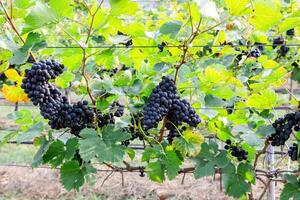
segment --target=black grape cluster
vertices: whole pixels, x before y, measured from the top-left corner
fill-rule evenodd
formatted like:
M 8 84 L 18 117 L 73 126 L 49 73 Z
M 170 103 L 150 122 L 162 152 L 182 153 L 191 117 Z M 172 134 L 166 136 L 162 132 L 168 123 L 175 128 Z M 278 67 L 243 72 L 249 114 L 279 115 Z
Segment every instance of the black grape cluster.
M 238 160 L 239 161 L 247 160 L 248 158 L 248 152 L 246 151 L 241 147 L 236 144 L 233 144 L 231 140 L 227 139 L 229 140 L 226 140 L 226 144 L 224 148 L 228 151 L 230 151 L 232 156 L 236 157 Z
M 119 117 L 123 116 L 124 112 L 124 106 L 119 103 L 120 102 L 114 101 L 110 106 L 110 110 L 113 111 L 115 110 L 114 116 Z
M 298 160 L 298 144 L 294 143 L 292 144 L 294 145 L 290 147 L 288 151 L 288 155 L 289 155 L 292 161 L 294 161 Z
M 257 58 L 261 56 L 261 53 L 259 49 L 258 48 L 254 48 L 256 49 L 250 51 L 248 55 L 248 57 L 252 57 Z
M 200 117 L 197 115 L 195 111 L 191 106 L 185 99 L 181 100 L 177 96 L 176 98 L 173 102 L 172 106 L 168 114 L 168 123 L 166 124 L 166 128 L 170 131 L 168 136 L 168 140 L 171 144 L 172 142 L 174 137 L 178 137 L 180 135 L 177 130 L 176 127 L 181 126 L 183 122 L 191 126 L 192 127 L 196 127 L 201 121 Z M 181 132 L 185 130 L 185 128 L 179 131 L 181 131 Z
M 273 40 L 273 46 L 272 46 L 274 50 L 277 46 L 280 46 L 279 50 L 277 52 L 280 56 L 284 56 L 288 53 L 289 49 L 289 46 L 288 48 L 285 44 L 284 46 L 285 42 L 285 41 L 283 37 L 281 36 L 278 37 Z
M 158 46 L 159 52 L 163 52 L 163 51 L 167 44 L 164 42 L 160 43 L 162 44 L 158 44 Z
M 272 125 L 274 127 L 275 131 L 275 133 L 271 134 L 272 135 L 268 138 L 271 143 L 272 146 L 277 146 L 284 145 L 285 143 L 289 138 L 293 130 L 298 131 L 300 130 L 299 126 L 300 124 L 300 112 L 295 112 L 297 113 L 289 113 L 287 114 L 282 118 L 277 119 Z
M 100 72 L 99 70 L 99 75 L 103 75 L 101 74 L 106 73 L 111 77 L 112 77 L 120 70 L 118 68 L 108 69 L 107 69 L 103 67 L 104 68 L 101 68 Z
M 98 125 L 100 127 L 102 127 L 109 124 L 114 124 L 115 122 L 114 116 L 115 117 L 119 117 L 123 116 L 124 112 L 124 106 L 119 103 L 120 102 L 114 101 L 109 107 L 109 112 L 105 114 L 104 115 L 100 112 L 97 113 Z
M 168 140 L 171 143 L 174 137 L 180 136 L 177 129 L 183 122 L 195 128 L 201 121 L 200 117 L 196 113 L 189 103 L 185 99 L 181 100 L 177 95 L 177 89 L 173 80 L 167 77 L 163 77 L 161 82 L 153 90 L 150 96 L 148 104 L 144 107 L 143 112 L 143 126 L 145 130 L 151 129 L 152 128 L 156 128 L 159 122 L 166 116 L 168 120 L 167 119 L 166 127 L 169 131 Z
M 33 64 L 31 69 L 25 71 L 25 77 L 21 86 L 24 90 L 35 106 L 39 106 L 41 114 L 44 118 L 50 120 L 48 122 L 52 129 L 71 128 L 71 133 L 78 136 L 81 130 L 86 127 L 93 127 L 93 121 L 94 113 L 92 109 L 88 107 L 88 101 L 78 102 L 75 104 L 71 105 L 68 101 L 67 97 L 63 96 L 59 90 L 49 83 L 49 80 L 55 78 L 63 72 L 63 65 L 53 60 L 42 60 L 44 61 L 37 62 Z
M 199 58 L 200 57 L 206 56 L 212 53 L 212 50 L 210 46 L 209 45 L 205 45 L 203 48 L 203 50 L 197 51 L 196 54 Z
M 157 126 L 159 121 L 161 121 L 164 116 L 166 116 L 172 105 L 176 97 L 176 93 L 177 89 L 173 80 L 169 78 L 164 76 L 158 86 L 155 87 L 152 92 L 150 96 L 148 104 L 144 107 L 143 112 L 143 126 L 145 130 L 158 127 Z
M 295 29 L 293 28 L 288 30 L 287 29 L 286 34 L 287 36 L 291 36 L 291 37 L 295 36 Z
M 177 127 L 179 126 L 177 124 L 176 127 L 172 124 L 171 123 L 167 123 L 166 126 L 166 127 L 169 131 L 167 138 L 167 139 L 170 145 L 173 142 L 174 138 L 179 137 L 180 137 L 180 133 L 178 131 L 182 132 L 181 133 L 185 131 L 186 129 L 186 127 L 185 126 L 181 127 Z

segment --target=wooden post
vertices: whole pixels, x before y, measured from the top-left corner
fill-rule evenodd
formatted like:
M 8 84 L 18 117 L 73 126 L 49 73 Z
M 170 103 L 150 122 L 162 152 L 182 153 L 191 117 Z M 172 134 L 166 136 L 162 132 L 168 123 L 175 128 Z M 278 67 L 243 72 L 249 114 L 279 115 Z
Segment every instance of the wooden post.
M 274 165 L 275 161 L 274 152 L 274 147 L 271 145 L 269 145 L 267 149 L 267 153 L 266 157 L 267 163 L 268 172 L 273 172 L 275 169 Z M 275 181 L 270 181 L 270 183 L 267 194 L 267 200 L 275 200 Z

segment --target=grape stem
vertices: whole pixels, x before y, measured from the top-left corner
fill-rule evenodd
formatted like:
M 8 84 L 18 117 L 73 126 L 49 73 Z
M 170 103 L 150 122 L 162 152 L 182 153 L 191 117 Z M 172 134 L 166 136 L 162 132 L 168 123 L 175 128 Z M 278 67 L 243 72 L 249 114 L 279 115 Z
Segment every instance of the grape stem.
M 89 86 L 89 80 L 87 76 L 86 75 L 85 71 L 87 58 L 88 58 L 86 53 L 86 49 L 84 48 L 82 48 L 82 68 L 81 73 L 86 83 L 86 89 L 89 96 L 91 100 L 93 105 L 96 107 L 96 100 L 95 99 L 92 94 L 91 90 Z M 97 8 L 93 14 L 87 6 L 87 8 L 91 16 L 91 22 L 88 29 L 87 37 L 85 42 L 85 46 L 88 46 L 88 44 L 93 28 L 93 27 L 95 16 L 99 10 L 102 5 L 104 1 L 105 0 L 102 0 Z M 95 109 L 96 112 L 96 108 L 93 108 Z

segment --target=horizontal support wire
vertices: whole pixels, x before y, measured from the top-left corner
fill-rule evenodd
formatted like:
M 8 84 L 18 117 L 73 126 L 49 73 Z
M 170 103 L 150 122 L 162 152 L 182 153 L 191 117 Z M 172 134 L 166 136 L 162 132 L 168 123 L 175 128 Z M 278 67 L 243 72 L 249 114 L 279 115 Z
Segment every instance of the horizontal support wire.
M 130 167 L 117 167 L 114 169 L 96 169 L 97 172 L 126 172 L 131 173 L 144 172 L 148 172 L 145 170 L 145 166 L 132 166 Z M 299 173 L 299 171 L 295 170 L 278 170 L 271 174 L 270 174 L 264 170 L 257 169 L 256 172 L 258 176 L 276 177 L 277 175 L 282 174 L 288 173 L 292 174 Z M 15 164 L 9 163 L 7 164 L 0 164 L 0 167 L 17 167 L 21 168 L 38 169 L 43 169 L 60 170 L 60 168 L 59 167 L 53 168 L 49 166 L 45 166 L 33 167 L 29 165 L 21 164 Z M 179 174 L 192 173 L 194 173 L 195 168 L 193 167 L 185 167 L 187 168 L 183 168 L 178 171 Z M 215 168 L 215 173 L 221 173 L 221 170 L 217 168 Z M 94 164 L 101 164 L 102 166 L 102 163 L 91 163 Z
M 31 141 L 25 141 L 21 142 L 13 141 L 9 141 L 5 143 L 10 144 L 27 145 L 33 145 L 33 142 Z M 131 144 L 133 145 L 129 145 L 128 148 L 135 150 L 143 150 L 145 149 L 144 145 L 138 144 Z M 287 152 L 281 151 L 274 151 L 274 154 L 277 155 L 282 155 L 287 154 Z M 203 136 L 207 139 L 213 139 L 216 137 L 214 136 Z M 220 151 L 225 149 L 218 149 Z M 261 150 L 258 150 L 258 152 L 261 152 Z M 166 136 L 165 138 L 167 138 Z
M 158 48 L 158 45 L 135 45 L 131 46 L 119 45 L 100 45 L 98 46 L 85 46 L 87 47 L 81 46 L 47 46 L 44 48 L 55 49 L 73 49 L 71 48 L 80 49 L 114 49 L 123 48 L 127 49 L 134 48 Z M 195 45 L 187 47 L 189 48 L 201 48 L 205 47 L 218 48 L 229 46 L 234 47 L 250 47 L 267 46 L 271 46 L 275 47 L 279 46 L 298 47 L 300 47 L 300 44 L 261 44 L 241 45 L 240 44 L 234 45 L 230 45 L 226 44 L 228 45 Z M 180 45 L 167 45 L 163 47 L 166 48 L 183 48 L 186 46 Z

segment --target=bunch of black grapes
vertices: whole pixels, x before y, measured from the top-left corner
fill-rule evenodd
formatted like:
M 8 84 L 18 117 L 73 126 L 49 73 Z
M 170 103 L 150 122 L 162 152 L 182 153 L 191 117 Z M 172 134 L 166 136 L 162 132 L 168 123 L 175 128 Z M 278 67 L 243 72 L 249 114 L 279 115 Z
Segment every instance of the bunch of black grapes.
M 87 127 L 93 127 L 93 123 L 94 113 L 92 109 L 88 107 L 88 101 L 81 101 L 71 105 L 68 101 L 67 97 L 62 95 L 60 91 L 49 82 L 50 79 L 54 79 L 63 72 L 64 66 L 61 64 L 53 60 L 42 60 L 44 61 L 37 62 L 33 64 L 31 69 L 27 69 L 25 72 L 25 77 L 21 86 L 24 90 L 35 106 L 39 106 L 41 114 L 44 118 L 50 120 L 48 122 L 52 129 L 71 128 L 71 133 L 78 136 L 81 130 Z
M 289 113 L 287 114 L 282 118 L 277 119 L 272 125 L 274 127 L 275 131 L 275 133 L 274 133 L 268 138 L 271 143 L 272 146 L 277 146 L 284 145 L 287 140 L 288 140 L 290 136 L 293 131 L 299 131 L 300 129 L 299 124 L 300 126 L 300 112 L 295 112 L 297 113 Z
M 248 152 L 246 151 L 241 147 L 236 144 L 234 144 L 231 140 L 227 139 L 229 140 L 226 140 L 226 144 L 224 148 L 228 151 L 230 151 L 232 156 L 236 157 L 238 160 L 239 161 L 247 160 L 248 158 Z
M 295 36 L 295 29 L 293 28 L 291 29 L 290 29 L 286 31 L 286 35 L 291 37 Z
M 261 52 L 260 52 L 259 48 L 254 48 L 256 49 L 251 50 L 248 55 L 248 57 L 250 57 L 257 58 L 261 56 Z
M 163 52 L 164 48 L 168 45 L 164 42 L 160 43 L 162 44 L 158 44 L 158 46 L 159 52 Z
M 163 117 L 167 117 L 167 122 L 166 127 L 169 131 L 168 139 L 170 143 L 174 139 L 172 138 L 179 136 L 177 129 L 177 127 L 185 123 L 193 127 L 195 127 L 201 122 L 200 118 L 196 113 L 189 103 L 185 99 L 181 100 L 177 95 L 177 89 L 174 81 L 169 78 L 164 76 L 159 84 L 153 90 L 150 96 L 148 104 L 144 107 L 143 112 L 143 126 L 145 130 L 151 129 L 152 128 L 156 128 L 158 124 L 163 118 Z
M 152 128 L 156 128 L 158 124 L 163 118 L 163 117 L 167 115 L 172 105 L 174 100 L 176 97 L 176 93 L 177 89 L 173 80 L 169 78 L 164 76 L 158 86 L 155 87 L 150 95 L 148 104 L 144 107 L 143 112 L 143 126 L 145 130 L 151 129 Z
M 277 46 L 280 46 L 277 52 L 279 55 L 283 57 L 284 56 L 288 53 L 289 49 L 289 46 L 288 48 L 285 44 L 284 46 L 285 42 L 285 41 L 283 37 L 281 36 L 274 38 L 273 42 L 273 46 L 272 46 L 274 50 Z
M 97 116 L 98 122 L 98 126 L 101 127 L 102 127 L 109 124 L 114 124 L 115 122 L 114 116 L 115 117 L 119 117 L 123 116 L 124 112 L 124 106 L 119 103 L 120 102 L 114 101 L 109 107 L 109 112 L 105 114 L 103 114 L 100 112 L 98 112 Z
M 294 161 L 298 160 L 298 144 L 294 143 L 292 144 L 294 145 L 290 147 L 288 151 L 288 155 L 289 155 L 292 161 Z
M 185 123 L 192 127 L 196 127 L 201 121 L 200 117 L 196 114 L 195 110 L 191 106 L 185 99 L 181 100 L 177 96 L 176 98 L 173 102 L 172 106 L 168 114 L 168 122 L 166 125 L 166 127 L 169 131 L 168 139 L 169 143 L 172 143 L 174 137 L 176 137 L 180 136 L 176 127 L 178 127 L 184 123 Z M 179 131 L 183 132 L 186 128 L 187 127 L 183 127 L 183 129 Z

